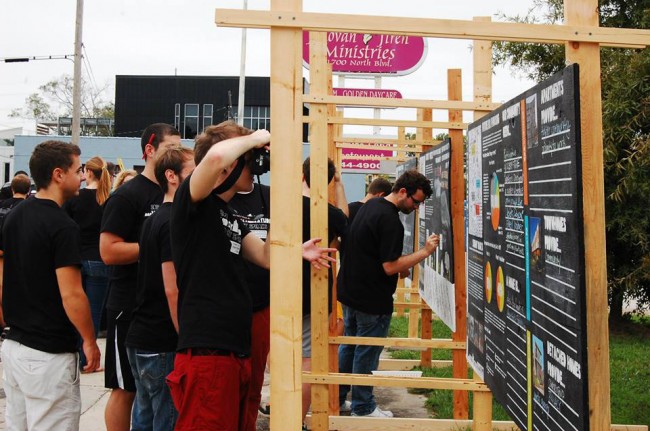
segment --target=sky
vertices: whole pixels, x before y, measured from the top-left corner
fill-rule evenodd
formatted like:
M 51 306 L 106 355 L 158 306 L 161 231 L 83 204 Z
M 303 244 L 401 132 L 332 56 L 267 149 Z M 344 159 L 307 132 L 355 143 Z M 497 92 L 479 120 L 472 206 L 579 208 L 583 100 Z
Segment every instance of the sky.
M 215 8 L 243 8 L 243 0 L 97 0 L 84 2 L 83 41 L 86 59 L 83 72 L 97 88 L 105 88 L 104 99 L 113 100 L 115 75 L 197 75 L 230 76 L 239 75 L 241 29 L 218 28 L 214 22 Z M 1 0 L 0 5 L 0 58 L 74 54 L 76 0 Z M 303 0 L 303 10 L 313 12 L 432 18 L 470 19 L 474 16 L 491 16 L 494 21 L 500 11 L 508 15 L 525 14 L 532 4 L 532 0 L 404 0 L 397 2 L 382 0 Z M 399 90 L 405 98 L 442 100 L 447 98 L 446 74 L 448 68 L 460 68 L 463 72 L 463 100 L 472 100 L 472 65 L 471 40 L 428 39 L 427 57 L 419 69 L 408 76 L 383 78 L 381 87 Z M 73 75 L 73 62 L 68 60 L 43 60 L 24 63 L 0 63 L 0 129 L 22 126 L 26 132 L 34 131 L 34 122 L 7 118 L 12 109 L 22 107 L 27 96 L 38 91 L 39 86 L 64 74 Z M 269 30 L 249 29 L 247 37 L 246 76 L 270 76 Z M 493 80 L 493 101 L 502 102 L 516 96 L 535 84 L 508 69 L 496 68 Z M 270 9 L 270 0 L 248 0 L 248 9 Z M 373 87 L 374 81 L 346 79 L 348 87 Z M 434 121 L 437 116 L 447 113 L 434 113 Z

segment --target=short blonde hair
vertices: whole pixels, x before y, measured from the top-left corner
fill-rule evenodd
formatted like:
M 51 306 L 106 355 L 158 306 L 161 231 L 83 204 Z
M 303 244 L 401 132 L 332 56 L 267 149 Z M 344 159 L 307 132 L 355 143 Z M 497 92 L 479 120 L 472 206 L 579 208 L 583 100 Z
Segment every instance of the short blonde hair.
M 118 173 L 115 178 L 113 185 L 112 191 L 116 190 L 126 182 L 130 179 L 138 175 L 136 171 L 132 169 L 127 169 L 129 170 L 124 170 Z

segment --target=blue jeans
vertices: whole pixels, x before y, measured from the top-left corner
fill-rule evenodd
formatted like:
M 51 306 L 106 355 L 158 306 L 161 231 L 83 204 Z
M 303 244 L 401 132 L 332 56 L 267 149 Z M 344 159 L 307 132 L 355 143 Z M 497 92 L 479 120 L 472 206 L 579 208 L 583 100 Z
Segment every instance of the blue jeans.
M 98 334 L 102 315 L 105 305 L 108 288 L 108 273 L 109 267 L 101 261 L 97 261 L 83 260 L 81 270 L 82 280 L 82 284 L 89 301 L 91 312 L 91 316 L 95 331 L 95 337 Z M 79 349 L 80 357 L 80 363 L 82 367 L 86 365 L 86 359 L 82 348 Z
M 175 352 L 151 352 L 127 346 L 127 353 L 137 389 L 132 418 L 132 431 L 173 431 L 177 417 L 177 412 L 174 406 L 169 389 L 166 383 L 166 378 L 174 369 Z
M 387 337 L 391 318 L 391 314 L 377 315 L 364 313 L 342 304 L 344 320 L 344 336 L 374 337 Z M 378 367 L 380 354 L 384 350 L 382 346 L 346 345 L 339 345 L 339 373 L 369 374 Z M 376 407 L 372 386 L 352 386 L 352 412 L 357 415 L 366 415 L 372 413 Z M 350 385 L 339 385 L 339 397 L 340 405 L 344 402 L 350 389 Z

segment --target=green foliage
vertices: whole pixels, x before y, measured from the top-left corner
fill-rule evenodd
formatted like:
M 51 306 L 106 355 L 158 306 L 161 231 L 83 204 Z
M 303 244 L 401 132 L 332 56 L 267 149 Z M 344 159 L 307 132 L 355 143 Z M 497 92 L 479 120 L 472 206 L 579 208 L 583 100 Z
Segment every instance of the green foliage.
M 647 366 L 647 359 L 650 354 L 650 316 L 634 317 L 624 323 L 620 323 L 610 331 L 611 414 L 613 424 L 650 425 L 650 377 L 650 370 Z M 453 418 L 453 391 L 417 389 L 408 389 L 414 393 L 419 393 L 427 396 L 426 404 L 431 410 L 432 417 L 441 418 Z M 393 337 L 406 337 L 408 333 L 408 320 L 404 318 L 392 318 L 389 334 Z M 416 369 L 422 370 L 425 377 L 452 377 L 451 367 L 442 368 L 422 369 L 416 366 Z M 450 338 L 450 330 L 439 321 L 433 321 L 433 338 Z M 394 359 L 419 359 L 419 352 L 411 351 L 397 350 L 390 353 Z M 493 401 L 493 420 L 511 420 L 501 405 Z M 470 416 L 472 407 L 472 396 L 470 392 Z M 405 352 L 410 352 L 410 356 L 406 357 Z
M 641 306 L 650 306 L 650 214 L 648 210 L 650 191 L 650 49 L 638 50 L 603 48 L 601 52 L 604 164 L 606 207 L 606 237 L 611 315 L 614 319 L 621 318 L 624 299 L 635 298 Z M 509 66 L 530 79 L 540 82 L 565 67 L 564 47 L 560 45 L 549 45 L 500 42 L 495 44 L 493 58 L 495 64 Z M 650 0 L 600 0 L 600 26 L 607 27 L 650 28 Z M 526 16 L 508 17 L 502 14 L 501 18 L 509 21 L 535 23 L 559 23 L 563 17 L 563 2 L 559 0 L 536 0 L 534 6 Z
M 23 118 L 34 119 L 38 121 L 54 121 L 59 117 L 71 117 L 73 110 L 73 77 L 69 75 L 63 75 L 39 86 L 39 91 L 28 96 L 23 107 L 12 110 L 9 116 L 15 118 Z M 81 100 L 80 109 L 82 118 L 114 118 L 114 103 L 103 98 L 106 88 L 97 88 L 89 83 L 82 76 L 81 83 Z M 89 130 L 86 134 L 95 134 L 93 130 Z

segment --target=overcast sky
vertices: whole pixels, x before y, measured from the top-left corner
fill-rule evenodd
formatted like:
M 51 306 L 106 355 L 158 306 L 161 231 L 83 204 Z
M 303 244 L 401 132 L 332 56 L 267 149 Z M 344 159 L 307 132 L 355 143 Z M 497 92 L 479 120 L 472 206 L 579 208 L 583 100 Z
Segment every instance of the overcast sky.
M 113 100 L 115 75 L 239 75 L 241 33 L 240 29 L 218 28 L 213 21 L 215 8 L 241 8 L 244 0 L 95 0 L 85 2 L 83 37 L 87 62 L 82 73 L 90 74 L 98 87 L 109 86 L 105 98 Z M 0 58 L 73 54 L 76 6 L 76 0 L 1 0 L 0 5 Z M 398 2 L 381 0 L 304 0 L 304 11 L 316 12 L 435 18 L 470 19 L 474 16 L 491 16 L 494 21 L 499 11 L 509 15 L 525 14 L 533 0 L 402 0 Z M 469 41 L 429 39 L 427 59 L 417 71 L 408 76 L 384 79 L 382 87 L 398 90 L 407 98 L 446 99 L 446 70 L 460 67 L 463 71 L 463 99 L 472 100 L 472 58 Z M 0 62 L 0 129 L 20 125 L 33 130 L 33 124 L 15 121 L 6 117 L 12 109 L 23 106 L 25 98 L 51 79 L 73 72 L 73 62 L 65 60 L 48 60 L 8 64 Z M 269 32 L 265 30 L 248 30 L 247 59 L 246 72 L 248 76 L 269 76 Z M 505 101 L 530 88 L 531 83 L 505 69 L 497 69 L 493 82 L 494 101 Z M 269 9 L 270 0 L 248 0 L 249 9 Z M 374 83 L 365 81 L 348 81 L 350 87 L 369 87 Z

